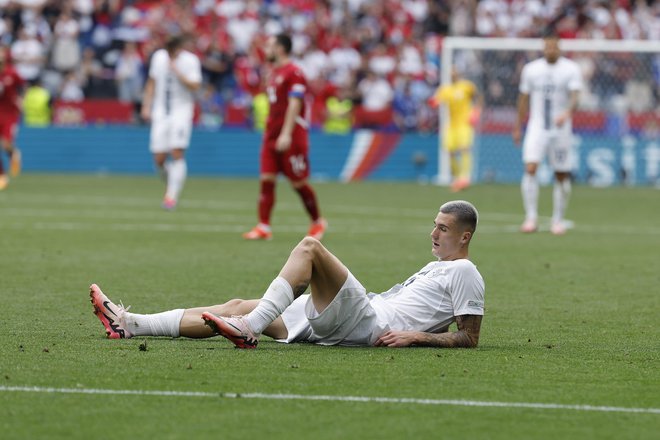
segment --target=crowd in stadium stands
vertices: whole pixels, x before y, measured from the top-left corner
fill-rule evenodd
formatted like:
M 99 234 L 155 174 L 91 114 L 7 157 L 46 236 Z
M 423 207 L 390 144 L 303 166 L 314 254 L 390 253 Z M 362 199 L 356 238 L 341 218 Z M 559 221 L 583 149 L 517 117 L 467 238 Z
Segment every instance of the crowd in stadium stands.
M 260 128 L 269 102 L 261 96 L 264 64 L 263 43 L 267 35 L 285 31 L 293 36 L 295 57 L 305 70 L 315 102 L 312 108 L 313 123 L 331 132 L 344 132 L 355 126 L 392 124 L 404 130 L 431 130 L 438 119 L 425 103 L 438 83 L 439 53 L 444 36 L 537 37 L 551 25 L 562 38 L 635 39 L 660 40 L 660 1 L 647 0 L 322 0 L 0 0 L 0 44 L 8 48 L 19 73 L 35 87 L 47 90 L 56 101 L 77 101 L 96 98 L 113 98 L 138 106 L 150 55 L 171 33 L 193 34 L 192 48 L 201 58 L 205 83 L 200 98 L 200 123 L 213 127 L 223 124 L 253 124 Z M 488 105 L 511 105 L 515 99 L 518 63 L 506 52 L 491 52 L 490 69 L 476 82 L 483 88 Z M 619 94 L 635 73 L 625 69 L 632 60 L 613 58 L 596 71 L 591 60 L 581 60 L 595 97 Z M 650 72 L 656 101 L 660 69 L 660 60 L 656 60 L 656 72 Z

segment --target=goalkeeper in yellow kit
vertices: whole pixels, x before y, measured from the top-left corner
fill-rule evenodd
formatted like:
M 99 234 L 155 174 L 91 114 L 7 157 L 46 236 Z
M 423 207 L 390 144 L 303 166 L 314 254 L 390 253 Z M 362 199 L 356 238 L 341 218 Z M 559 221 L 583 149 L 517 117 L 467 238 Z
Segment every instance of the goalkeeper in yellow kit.
M 449 121 L 443 128 L 442 140 L 444 148 L 448 151 L 450 158 L 450 168 L 452 176 L 451 190 L 455 192 L 465 189 L 470 185 L 472 162 L 472 154 L 471 150 L 474 137 L 474 131 L 473 127 L 479 119 L 483 101 L 475 84 L 468 80 L 462 78 L 459 72 L 453 67 L 451 75 L 451 83 L 439 87 L 435 93 L 429 100 L 429 104 L 433 107 L 437 107 L 441 105 L 447 105 Z

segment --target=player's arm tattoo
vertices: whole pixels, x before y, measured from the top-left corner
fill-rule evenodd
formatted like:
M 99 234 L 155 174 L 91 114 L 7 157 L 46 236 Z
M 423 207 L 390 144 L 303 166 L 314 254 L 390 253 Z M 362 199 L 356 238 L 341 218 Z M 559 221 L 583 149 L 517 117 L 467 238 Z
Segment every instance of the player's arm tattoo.
M 305 283 L 303 282 L 293 287 L 294 298 L 298 298 L 300 295 L 304 294 L 307 289 L 309 285 L 309 283 Z
M 438 333 L 422 333 L 418 341 L 415 345 L 433 346 L 447 348 L 472 348 L 477 346 L 479 338 L 481 322 L 483 317 L 479 315 L 463 315 L 455 317 L 458 329 L 454 332 Z

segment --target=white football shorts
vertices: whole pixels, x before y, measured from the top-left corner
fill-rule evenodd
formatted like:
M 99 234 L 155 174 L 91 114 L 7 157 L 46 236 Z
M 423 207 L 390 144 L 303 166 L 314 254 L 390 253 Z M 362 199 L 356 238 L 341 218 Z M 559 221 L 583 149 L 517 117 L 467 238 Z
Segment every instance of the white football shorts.
M 573 136 L 571 130 L 562 130 L 550 131 L 540 128 L 528 127 L 524 140 L 522 155 L 523 163 L 541 163 L 547 154 L 550 166 L 554 171 L 561 172 L 569 172 L 572 168 L 574 151 L 573 150 Z
M 154 118 L 152 121 L 150 135 L 150 153 L 168 153 L 175 149 L 187 149 L 189 145 L 192 131 L 192 119 L 185 117 L 177 117 L 177 115 L 170 115 L 170 116 L 159 118 Z
M 370 346 L 387 330 L 387 326 L 380 324 L 375 311 L 371 305 L 365 289 L 361 284 L 349 271 L 347 279 L 337 295 L 327 308 L 320 313 L 315 310 L 311 295 L 303 295 L 295 300 L 284 312 L 281 316 L 288 331 L 288 338 L 279 342 L 290 342 L 307 341 L 322 345 L 365 346 Z

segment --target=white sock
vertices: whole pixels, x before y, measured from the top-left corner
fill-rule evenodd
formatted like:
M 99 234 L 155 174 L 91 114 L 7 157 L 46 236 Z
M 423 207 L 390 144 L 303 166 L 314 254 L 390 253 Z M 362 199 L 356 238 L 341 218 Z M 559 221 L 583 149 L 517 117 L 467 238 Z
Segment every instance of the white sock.
M 526 220 L 532 220 L 536 221 L 538 217 L 538 207 L 539 185 L 535 175 L 524 173 L 521 183 L 521 189 Z
M 555 181 L 553 191 L 553 210 L 552 223 L 559 223 L 563 220 L 570 196 L 571 190 L 571 180 L 567 178 L 562 181 Z
M 167 169 L 167 184 L 166 197 L 177 201 L 185 181 L 187 173 L 187 165 L 185 159 L 172 160 Z
M 174 310 L 153 314 L 138 314 L 125 312 L 124 321 L 128 331 L 135 336 L 162 336 L 179 337 L 179 332 L 180 322 L 184 314 L 184 309 L 176 309 Z
M 294 300 L 293 290 L 290 284 L 283 278 L 278 276 L 270 285 L 256 308 L 245 317 L 250 328 L 254 333 L 259 334 L 279 316 Z

